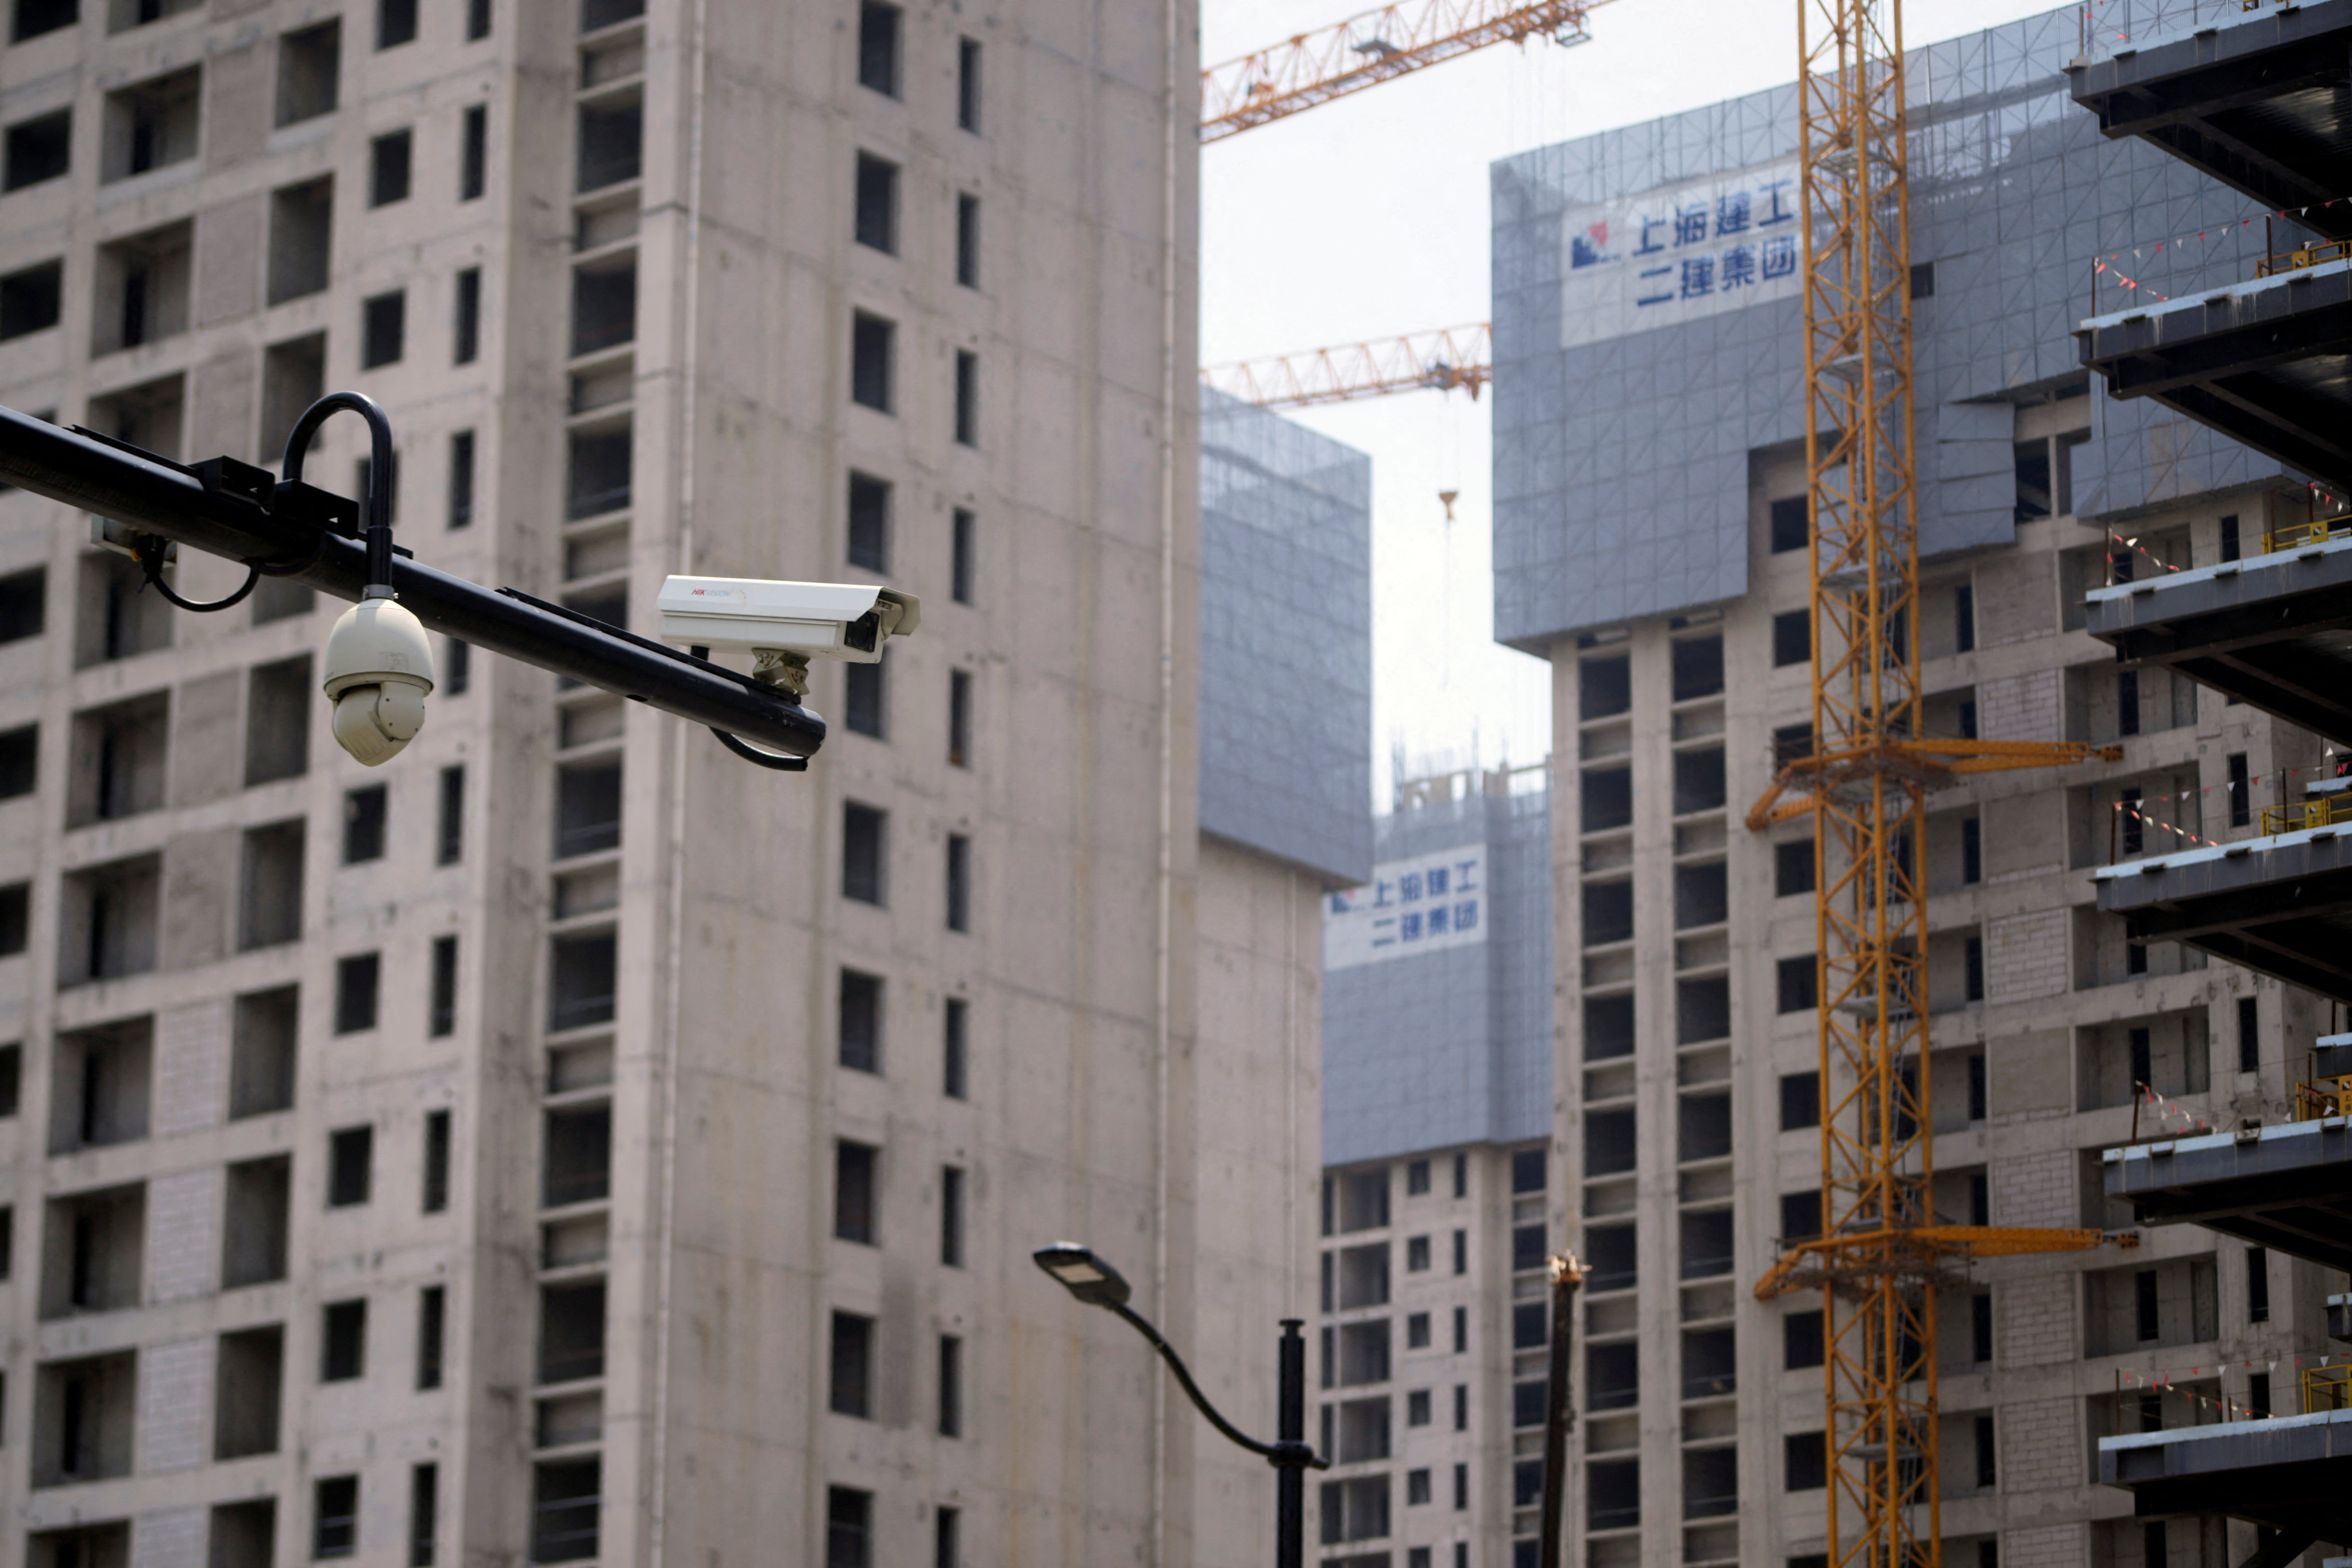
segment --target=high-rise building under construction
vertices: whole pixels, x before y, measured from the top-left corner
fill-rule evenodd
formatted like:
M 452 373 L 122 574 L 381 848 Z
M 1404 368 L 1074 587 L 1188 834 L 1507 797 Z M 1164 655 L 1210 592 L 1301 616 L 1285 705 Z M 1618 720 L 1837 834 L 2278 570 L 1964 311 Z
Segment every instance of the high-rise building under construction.
M 2286 412 L 2331 395 L 2288 369 L 2263 386 L 2189 350 L 2097 353 L 2079 323 L 2172 312 L 2137 331 L 2168 343 L 2199 310 L 2263 280 L 2247 312 L 2333 299 L 2342 262 L 2316 197 L 2259 181 L 2342 140 L 2341 126 L 2227 132 L 2277 47 L 2326 61 L 2335 21 L 2236 5 L 2179 6 L 2120 42 L 2097 12 L 2061 11 L 1910 52 L 1910 274 L 1920 587 L 1916 640 L 1929 736 L 2120 745 L 2122 761 L 1952 779 L 1929 794 L 1923 838 L 1902 846 L 1927 900 L 1928 1054 L 1903 1066 L 1932 1089 L 1935 1218 L 1956 1226 L 2129 1228 L 2103 1152 L 2164 1134 L 2288 1122 L 2343 987 L 2283 936 L 2179 915 L 2168 886 L 2099 869 L 2181 850 L 2236 868 L 2336 774 L 2326 704 L 2223 678 L 2286 667 L 2251 624 L 2193 657 L 2122 631 L 2148 589 L 2328 539 L 2337 459 Z M 1553 665 L 1557 1120 L 1550 1225 L 1585 1257 L 1571 1527 L 1592 1565 L 1817 1563 L 1830 1548 L 1820 1293 L 1759 1301 L 1750 1289 L 1789 1244 L 1820 1234 L 1822 1172 L 1814 850 L 1806 816 L 1752 832 L 1743 818 L 1785 763 L 1812 749 L 1801 191 L 1794 90 L 1782 89 L 1514 157 L 1494 167 L 1496 637 Z M 1977 1261 L 1939 1293 L 1936 1443 L 1870 1462 L 1937 1466 L 1943 1561 L 2018 1567 L 2239 1563 L 2285 1527 L 2246 1492 L 2121 1492 L 2098 1439 L 2301 1410 L 2297 1373 L 2332 1348 L 2320 1262 L 2280 1230 L 2166 1226 L 2122 1247 Z M 2152 50 L 2179 23 L 2181 49 L 2238 68 L 2200 118 L 2164 98 Z M 2078 99 L 2107 61 L 2136 77 L 2095 112 Z M 2230 134 L 2262 141 L 2261 157 L 2225 154 Z
M 1547 1363 L 1543 1336 L 1550 1102 L 1551 900 L 1545 763 L 1400 778 L 1391 812 L 1380 822 L 1370 880 L 1328 900 L 1324 927 L 1322 1248 L 1319 1262 L 1319 1447 L 1333 1462 L 1319 1492 L 1319 1537 L 1339 1561 L 1454 1568 L 1492 1561 L 1514 1534 L 1531 1534 L 1541 1473 L 1539 1425 Z
M 1195 25 L 1186 5 L 707 5 L 695 0 L 8 0 L 0 68 L 0 402 L 180 458 L 273 463 L 298 412 L 332 387 L 378 397 L 398 433 L 397 540 L 433 565 L 645 632 L 666 573 L 887 583 L 922 596 L 922 628 L 877 666 L 820 666 L 812 697 L 833 735 L 806 774 L 758 771 L 660 713 L 443 640 L 424 734 L 379 772 L 351 763 L 327 736 L 316 660 L 334 606 L 276 581 L 214 616 L 169 611 L 72 510 L 19 491 L 0 500 L 0 1266 L 6 1286 L 0 1563 L 76 1568 L 292 1563 L 950 1563 L 1241 1561 L 1273 1533 L 1265 1468 L 1201 1426 L 1125 1325 L 1073 1303 L 1028 1258 L 1057 1237 L 1100 1247 L 1239 1423 L 1269 1429 L 1276 1319 L 1311 1301 L 1318 896 L 1369 867 L 1367 497 L 1361 457 L 1321 442 L 1304 478 L 1270 415 L 1212 409 L 1213 515 L 1195 509 L 1202 422 L 1193 382 Z M 357 422 L 335 421 L 305 477 L 350 491 Z M 192 598 L 226 595 L 240 574 L 189 552 L 173 580 Z

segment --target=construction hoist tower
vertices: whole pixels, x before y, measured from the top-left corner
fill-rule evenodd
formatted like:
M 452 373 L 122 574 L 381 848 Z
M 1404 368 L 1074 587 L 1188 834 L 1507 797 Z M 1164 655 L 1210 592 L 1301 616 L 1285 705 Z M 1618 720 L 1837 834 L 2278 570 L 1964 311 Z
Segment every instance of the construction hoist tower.
M 1810 813 L 1815 826 L 1823 1236 L 1791 1248 L 1756 1288 L 1759 1298 L 1818 1289 L 1824 1310 L 1829 1562 L 1837 1568 L 1933 1568 L 1940 1563 L 1936 1349 L 1937 1285 L 1958 1282 L 1969 1258 L 2083 1249 L 2110 1239 L 2098 1232 L 1940 1226 L 1933 1210 L 1926 972 L 1927 906 L 1919 871 L 1927 790 L 1955 774 L 2120 759 L 2119 748 L 1927 737 L 1923 731 L 1919 672 L 1905 86 L 1899 0 L 1800 0 L 1800 146 L 1804 208 L 1804 349 L 1813 637 L 1813 748 L 1788 764 L 1748 817 L 1751 829 Z

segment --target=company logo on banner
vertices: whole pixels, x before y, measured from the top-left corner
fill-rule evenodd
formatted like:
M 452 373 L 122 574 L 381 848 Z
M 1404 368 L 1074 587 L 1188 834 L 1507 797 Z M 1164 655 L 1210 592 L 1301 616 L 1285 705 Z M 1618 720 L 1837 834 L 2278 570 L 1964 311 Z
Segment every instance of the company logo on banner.
M 1797 294 L 1800 288 L 1801 210 L 1797 163 L 1788 160 L 1748 171 L 1668 186 L 1608 204 L 1570 209 L 1562 218 L 1568 253 L 1564 259 L 1561 347 L 1573 347 Z
M 1485 942 L 1486 928 L 1486 846 L 1474 845 L 1375 865 L 1373 881 L 1362 887 L 1328 895 L 1325 912 L 1324 961 L 1326 972 Z

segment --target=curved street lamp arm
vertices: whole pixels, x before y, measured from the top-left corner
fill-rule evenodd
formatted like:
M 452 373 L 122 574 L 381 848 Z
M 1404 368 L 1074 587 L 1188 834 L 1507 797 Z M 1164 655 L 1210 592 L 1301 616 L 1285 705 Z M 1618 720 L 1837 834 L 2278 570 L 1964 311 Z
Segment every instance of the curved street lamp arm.
M 1233 1426 L 1213 1407 L 1197 1385 L 1181 1357 L 1151 1323 L 1123 1302 L 1105 1302 L 1112 1311 L 1134 1327 L 1158 1352 L 1199 1412 L 1230 1441 L 1263 1457 L 1278 1468 L 1328 1468 L 1330 1460 L 1317 1455 L 1304 1443 L 1266 1444 L 1250 1437 Z

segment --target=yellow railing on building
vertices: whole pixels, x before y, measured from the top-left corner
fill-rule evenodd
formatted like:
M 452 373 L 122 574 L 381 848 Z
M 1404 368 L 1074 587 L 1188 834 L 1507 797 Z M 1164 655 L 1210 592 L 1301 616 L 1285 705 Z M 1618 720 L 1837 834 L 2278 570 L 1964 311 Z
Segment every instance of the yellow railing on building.
M 2296 1086 L 2295 1121 L 2309 1121 L 2330 1117 L 2352 1117 L 2352 1074 L 2307 1081 Z
M 2352 513 L 2286 523 L 2265 531 L 2263 537 L 2263 553 L 2270 553 L 2298 549 L 2352 535 Z
M 2285 805 L 2261 809 L 2261 829 L 2263 836 L 2288 833 L 2341 823 L 2352 823 L 2352 789 L 2324 795 L 2314 796 Z
M 2352 1363 L 2305 1369 L 2301 1375 L 2302 1413 L 2310 1414 L 2352 1408 Z
M 2287 251 L 2264 256 L 2257 264 L 2257 275 L 2263 278 L 2312 267 L 2352 256 L 2352 239 L 2318 241 Z

